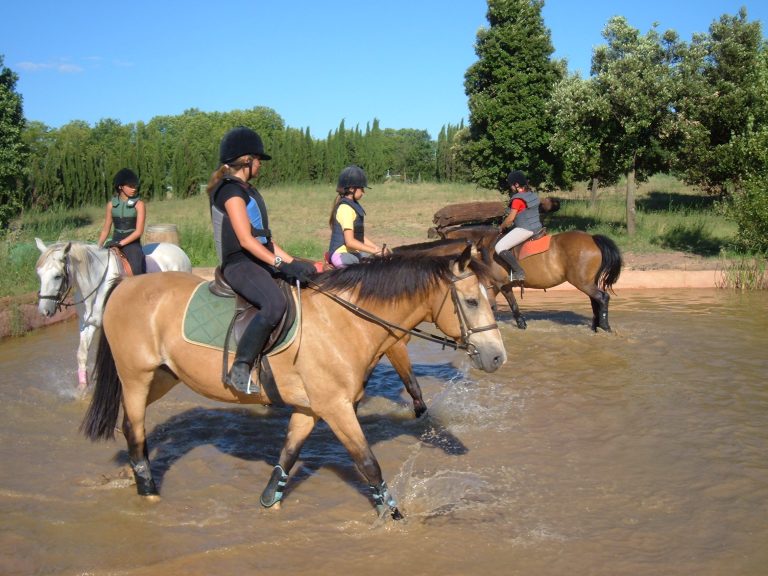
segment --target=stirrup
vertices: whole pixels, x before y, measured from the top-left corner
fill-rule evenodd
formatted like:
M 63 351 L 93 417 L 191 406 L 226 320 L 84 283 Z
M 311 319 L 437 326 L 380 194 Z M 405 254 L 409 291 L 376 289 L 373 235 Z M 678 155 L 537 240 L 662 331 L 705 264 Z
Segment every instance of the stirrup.
M 252 377 L 253 367 L 244 362 L 235 362 L 227 375 L 225 383 L 239 392 L 247 394 L 256 394 L 260 392 L 258 381 L 254 382 Z M 237 385 L 232 377 L 232 373 L 236 364 L 241 364 L 241 363 L 246 365 L 248 372 L 248 379 L 244 386 Z

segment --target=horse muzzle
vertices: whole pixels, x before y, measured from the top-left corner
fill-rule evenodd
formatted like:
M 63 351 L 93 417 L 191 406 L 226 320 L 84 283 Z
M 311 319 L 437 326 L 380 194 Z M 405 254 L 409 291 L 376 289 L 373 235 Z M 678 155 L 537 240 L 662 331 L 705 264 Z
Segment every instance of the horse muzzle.
M 53 316 L 56 312 L 57 308 L 57 302 L 53 299 L 48 299 L 40 297 L 38 303 L 38 310 L 41 315 L 48 318 Z
M 470 342 L 467 352 L 473 367 L 489 373 L 496 372 L 507 360 L 507 353 L 499 336 L 498 342 L 494 341 L 478 343 Z M 478 341 L 481 338 L 477 337 Z

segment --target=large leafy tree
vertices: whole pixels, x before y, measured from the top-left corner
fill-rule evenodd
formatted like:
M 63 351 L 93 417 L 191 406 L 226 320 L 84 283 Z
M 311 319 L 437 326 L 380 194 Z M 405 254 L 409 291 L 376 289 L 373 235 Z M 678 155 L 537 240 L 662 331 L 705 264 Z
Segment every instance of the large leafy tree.
M 635 235 L 636 229 L 635 182 L 665 169 L 670 161 L 665 152 L 666 138 L 672 131 L 676 95 L 671 70 L 677 59 L 677 34 L 670 30 L 662 35 L 654 28 L 644 35 L 629 25 L 625 18 L 618 16 L 610 19 L 602 34 L 608 44 L 599 46 L 593 51 L 592 72 L 598 93 L 607 100 L 610 113 L 602 132 L 610 146 L 604 153 L 604 167 L 609 173 L 620 172 L 626 176 L 626 221 L 628 235 Z
M 27 153 L 22 134 L 25 124 L 22 107 L 22 96 L 16 92 L 16 84 L 19 77 L 12 71 L 4 66 L 4 56 L 0 54 L 0 229 L 5 229 L 9 220 L 19 212 L 22 206 L 23 196 L 23 174 L 26 163 Z
M 479 30 L 475 48 L 478 59 L 465 73 L 465 85 L 470 115 L 470 137 L 464 156 L 471 161 L 472 178 L 479 185 L 490 188 L 496 187 L 511 168 L 521 169 L 527 172 L 532 183 L 555 182 L 557 169 L 548 145 L 552 132 L 551 120 L 544 109 L 554 86 L 562 77 L 565 68 L 562 62 L 551 61 L 553 50 L 549 31 L 544 25 L 541 11 L 544 0 L 488 0 L 487 18 L 490 26 Z
M 681 135 L 676 168 L 687 181 L 713 193 L 723 195 L 741 188 L 743 183 L 757 174 L 764 174 L 767 168 L 759 143 L 766 140 L 761 133 L 768 128 L 768 52 L 759 21 L 748 22 L 746 10 L 742 8 L 736 16 L 724 15 L 710 26 L 708 34 L 696 34 L 691 43 L 683 47 L 681 62 L 677 69 L 677 79 L 681 96 L 677 105 L 679 130 Z
M 613 185 L 618 179 L 617 169 L 608 162 L 606 157 L 611 149 L 609 129 L 609 120 L 611 116 L 610 102 L 605 94 L 601 93 L 594 78 L 584 80 L 577 74 L 565 78 L 556 86 L 547 109 L 553 119 L 554 131 L 550 144 L 550 149 L 561 158 L 563 165 L 563 178 L 566 185 L 576 181 L 591 181 L 592 202 L 594 206 L 598 185 Z

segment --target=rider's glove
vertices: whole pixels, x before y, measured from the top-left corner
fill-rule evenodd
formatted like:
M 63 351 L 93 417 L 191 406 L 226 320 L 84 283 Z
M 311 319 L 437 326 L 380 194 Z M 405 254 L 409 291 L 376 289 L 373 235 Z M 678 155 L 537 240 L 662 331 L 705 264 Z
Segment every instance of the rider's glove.
M 315 264 L 294 259 L 292 262 L 284 263 L 279 267 L 279 271 L 289 282 L 293 282 L 297 280 L 302 283 L 307 282 L 316 272 Z
M 118 241 L 113 240 L 109 240 L 104 243 L 103 248 L 107 249 L 114 248 L 121 248 L 121 247 Z

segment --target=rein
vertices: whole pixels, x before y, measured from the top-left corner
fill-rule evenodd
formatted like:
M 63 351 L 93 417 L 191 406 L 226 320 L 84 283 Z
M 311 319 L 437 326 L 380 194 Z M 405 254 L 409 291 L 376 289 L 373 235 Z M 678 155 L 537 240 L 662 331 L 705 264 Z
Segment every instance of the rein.
M 56 310 L 59 311 L 63 308 L 75 306 L 86 302 L 90 297 L 94 295 L 105 281 L 109 268 L 110 258 L 113 252 L 108 249 L 107 257 L 107 261 L 101 278 L 90 293 L 79 300 L 69 303 L 63 302 L 71 290 L 70 274 L 70 258 L 68 254 L 65 263 L 65 273 L 58 291 L 55 295 L 44 295 L 38 292 L 38 301 L 43 300 L 54 300 L 56 304 Z
M 351 302 L 323 289 L 312 281 L 308 287 L 328 297 L 337 303 L 365 319 L 381 326 L 402 332 L 429 341 L 457 350 L 466 350 L 469 355 L 477 354 L 475 346 L 468 341 L 469 337 L 475 333 L 499 328 L 496 323 L 476 328 L 469 327 L 464 310 L 460 303 L 455 285 L 459 281 L 469 277 L 472 273 L 468 273 L 461 276 L 451 278 L 451 297 L 456 306 L 461 330 L 461 343 L 457 344 L 454 340 L 441 336 L 422 331 L 417 328 L 408 329 L 388 321 L 366 310 Z

